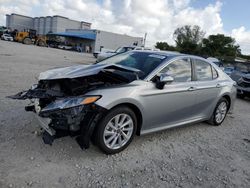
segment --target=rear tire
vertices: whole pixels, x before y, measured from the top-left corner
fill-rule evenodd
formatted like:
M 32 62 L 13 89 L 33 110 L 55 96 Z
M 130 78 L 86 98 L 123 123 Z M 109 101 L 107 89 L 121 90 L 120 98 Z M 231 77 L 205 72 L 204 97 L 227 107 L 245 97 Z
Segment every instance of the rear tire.
M 229 103 L 224 97 L 220 99 L 217 104 L 213 113 L 211 117 L 208 121 L 209 124 L 217 126 L 221 125 L 226 117 L 227 113 L 229 109 Z
M 137 121 L 135 113 L 129 108 L 125 106 L 121 106 L 113 109 L 108 112 L 99 123 L 96 131 L 95 138 L 96 143 L 98 146 L 104 153 L 109 154 L 114 154 L 119 152 L 125 149 L 131 142 L 132 141 L 136 131 L 137 127 Z

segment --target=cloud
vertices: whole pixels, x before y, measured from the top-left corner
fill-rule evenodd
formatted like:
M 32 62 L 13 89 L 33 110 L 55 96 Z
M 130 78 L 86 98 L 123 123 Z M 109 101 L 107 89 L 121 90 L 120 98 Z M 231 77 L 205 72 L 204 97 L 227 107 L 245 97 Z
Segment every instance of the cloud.
M 101 1 L 93 0 L 92 1 L 86 0 L 33 0 L 0 0 L 0 25 L 5 24 L 5 15 L 13 12 L 26 15 L 34 16 L 59 15 L 65 16 L 73 19 L 87 21 L 92 23 L 92 28 L 110 31 L 135 36 L 139 36 L 143 37 L 145 33 L 148 33 L 146 45 L 150 46 L 154 45 L 156 41 L 166 41 L 171 44 L 174 44 L 173 37 L 174 30 L 178 27 L 188 24 L 201 26 L 202 30 L 206 31 L 206 35 L 221 33 L 227 33 L 223 30 L 223 23 L 220 14 L 223 4 L 219 1 L 213 4 L 210 4 L 203 8 L 195 8 L 191 7 L 191 0 L 122 0 L 105 0 Z M 237 42 L 242 45 L 244 41 L 248 40 L 249 33 L 244 27 L 242 28 L 235 29 L 231 32 L 226 32 L 236 38 Z M 242 33 L 246 37 L 242 38 Z M 246 52 L 250 53 L 250 48 Z
M 247 31 L 245 27 L 243 26 L 239 28 L 237 28 L 232 30 L 232 32 L 231 36 L 235 38 L 238 43 L 239 43 L 243 54 L 250 54 L 250 30 Z
M 190 0 L 173 0 L 173 2 L 174 8 L 179 9 L 184 8 L 188 6 L 190 2 Z

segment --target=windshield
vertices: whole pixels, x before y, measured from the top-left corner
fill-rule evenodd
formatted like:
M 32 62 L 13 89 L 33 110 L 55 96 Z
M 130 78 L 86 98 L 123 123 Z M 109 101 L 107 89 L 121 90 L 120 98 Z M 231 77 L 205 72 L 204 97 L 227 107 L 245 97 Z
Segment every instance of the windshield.
M 115 64 L 137 69 L 143 72 L 143 75 L 139 78 L 143 79 L 147 76 L 167 58 L 167 56 L 165 55 L 161 55 L 153 53 L 143 52 L 129 52 L 125 53 L 110 57 L 111 58 L 106 59 L 99 63 L 108 64 Z

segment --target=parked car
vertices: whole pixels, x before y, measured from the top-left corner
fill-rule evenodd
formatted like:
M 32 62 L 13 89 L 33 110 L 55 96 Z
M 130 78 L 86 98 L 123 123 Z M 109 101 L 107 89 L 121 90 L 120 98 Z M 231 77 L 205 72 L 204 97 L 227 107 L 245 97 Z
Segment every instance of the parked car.
M 132 50 L 149 50 L 156 51 L 160 51 L 160 49 L 147 47 L 136 47 Z
M 102 52 L 97 55 L 97 59 L 96 62 L 99 62 L 105 59 L 114 55 L 120 54 L 134 49 L 136 47 L 130 46 L 125 46 L 123 47 L 119 47 L 117 50 L 113 51 Z
M 60 49 L 67 50 L 72 50 L 73 48 L 73 46 L 69 45 L 58 45 L 59 50 Z
M 105 48 L 101 48 L 101 51 L 95 51 L 94 50 L 93 55 L 96 59 L 98 56 L 98 54 L 102 53 L 111 52 L 115 52 L 115 50 Z
M 52 40 L 47 40 L 46 42 L 49 47 L 54 48 L 58 48 L 58 46 L 62 43 L 60 41 Z
M 223 70 L 224 70 L 224 66 L 222 62 L 216 58 L 212 57 L 208 57 L 210 58 L 207 58 L 207 60 L 215 64 Z
M 51 145 L 55 138 L 67 135 L 77 136 L 76 139 L 82 148 L 88 148 L 90 139 L 104 152 L 108 154 L 113 154 L 124 150 L 131 142 L 135 134 L 141 135 L 187 124 L 206 121 L 214 125 L 220 125 L 224 120 L 228 112 L 233 106 L 236 93 L 235 82 L 217 66 L 200 57 L 175 53 L 150 51 L 130 51 L 109 58 L 97 64 L 89 65 L 80 65 L 50 70 L 40 74 L 38 83 L 30 89 L 9 97 L 22 100 L 30 98 L 32 103 L 25 107 L 26 111 L 30 111 L 34 112 L 44 130 L 43 137 L 44 142 Z
M 235 69 L 234 67 L 225 67 L 224 70 L 225 73 L 230 76 Z
M 237 96 L 240 98 L 250 97 L 250 65 L 242 63 L 238 63 L 235 69 L 236 70 L 232 72 L 231 75 L 230 75 L 233 80 L 236 81 L 237 85 L 236 84 L 237 92 Z
M 9 34 L 3 34 L 1 37 L 2 40 L 11 41 L 13 41 L 13 37 Z

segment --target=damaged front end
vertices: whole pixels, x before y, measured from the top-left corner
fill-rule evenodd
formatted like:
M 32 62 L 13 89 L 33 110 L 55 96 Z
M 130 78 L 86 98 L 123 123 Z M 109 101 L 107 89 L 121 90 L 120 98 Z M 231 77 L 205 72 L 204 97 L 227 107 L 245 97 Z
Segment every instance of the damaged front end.
M 83 97 L 70 97 L 62 99 L 57 99 L 44 107 L 45 103 L 44 99 L 36 99 L 33 104 L 25 107 L 25 110 L 35 112 L 40 125 L 45 131 L 43 134 L 43 139 L 45 143 L 51 145 L 55 138 L 59 138 L 63 136 L 77 136 L 78 142 L 82 148 L 89 148 L 89 138 L 93 131 L 95 125 L 93 122 L 93 120 L 97 121 L 106 110 L 98 105 L 94 104 L 101 96 L 85 96 Z
M 28 99 L 31 101 L 31 105 L 25 107 L 25 110 L 35 113 L 40 125 L 44 131 L 43 136 L 44 143 L 51 145 L 55 138 L 71 135 L 72 136 L 76 136 L 76 140 L 82 148 L 88 148 L 91 136 L 97 123 L 105 113 L 106 109 L 94 103 L 102 97 L 101 95 L 88 95 L 87 93 L 92 90 L 116 86 L 128 83 L 138 78 L 138 74 L 132 70 L 128 70 L 123 67 L 111 65 L 111 66 L 92 65 L 93 72 L 89 68 L 78 66 L 76 68 L 68 67 L 70 68 L 57 69 L 45 72 L 40 74 L 39 80 L 38 84 L 34 85 L 30 89 L 9 97 L 9 98 L 23 100 Z

